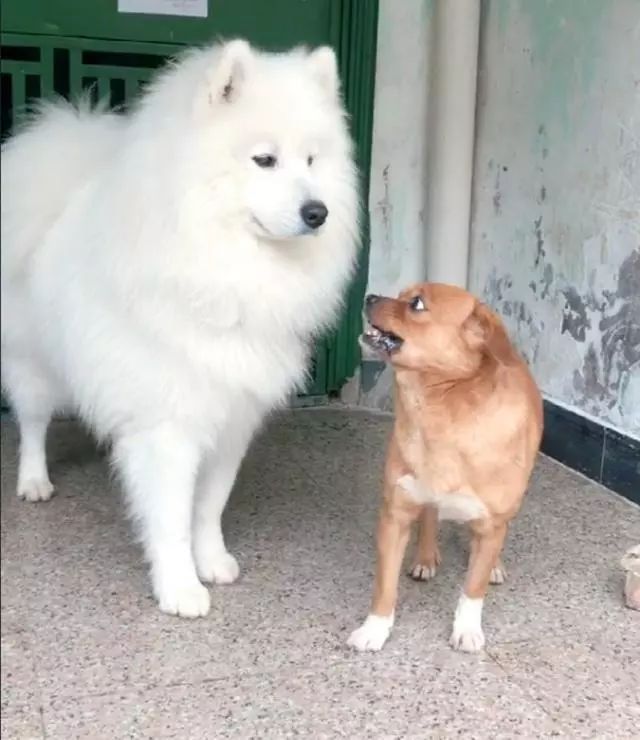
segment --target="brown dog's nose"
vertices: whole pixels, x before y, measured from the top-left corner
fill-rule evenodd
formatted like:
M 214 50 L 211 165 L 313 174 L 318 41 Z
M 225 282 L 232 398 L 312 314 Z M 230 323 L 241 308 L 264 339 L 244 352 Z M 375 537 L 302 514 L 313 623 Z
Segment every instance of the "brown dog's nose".
M 367 295 L 365 300 L 367 308 L 371 306 L 380 300 L 381 296 L 373 294 L 368 294 L 370 295 Z

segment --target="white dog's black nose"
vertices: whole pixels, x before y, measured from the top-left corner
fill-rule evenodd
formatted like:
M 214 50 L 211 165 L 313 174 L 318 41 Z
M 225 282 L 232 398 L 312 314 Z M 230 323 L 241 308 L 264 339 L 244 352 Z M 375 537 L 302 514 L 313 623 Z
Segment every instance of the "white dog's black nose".
M 325 221 L 328 214 L 328 210 L 322 201 L 310 200 L 303 204 L 300 211 L 302 219 L 306 225 L 312 229 L 318 229 Z

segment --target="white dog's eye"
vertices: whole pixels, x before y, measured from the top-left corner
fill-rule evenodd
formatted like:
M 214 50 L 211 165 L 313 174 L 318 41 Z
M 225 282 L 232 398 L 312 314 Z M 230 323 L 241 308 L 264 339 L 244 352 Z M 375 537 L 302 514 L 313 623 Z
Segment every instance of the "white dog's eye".
M 310 155 L 307 158 L 307 162 L 308 166 L 311 166 L 313 164 L 314 160 L 314 156 Z
M 410 300 L 409 304 L 412 310 L 420 312 L 421 311 L 425 311 L 426 307 L 421 297 L 417 296 Z
M 264 154 L 260 155 L 256 155 L 252 157 L 253 161 L 261 168 L 274 168 L 277 163 L 277 159 L 274 155 L 268 154 Z

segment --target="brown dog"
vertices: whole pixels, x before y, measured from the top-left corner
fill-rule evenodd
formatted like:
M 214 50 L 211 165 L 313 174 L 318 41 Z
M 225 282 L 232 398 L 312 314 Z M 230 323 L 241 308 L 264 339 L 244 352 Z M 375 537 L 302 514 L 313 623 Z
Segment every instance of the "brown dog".
M 371 295 L 366 298 L 366 314 L 370 325 L 361 340 L 394 366 L 396 418 L 385 465 L 384 492 L 377 535 L 378 563 L 371 612 L 361 627 L 351 634 L 348 643 L 359 650 L 379 650 L 389 636 L 394 620 L 399 575 L 412 523 L 419 518 L 421 527 L 412 576 L 423 581 L 432 578 L 440 561 L 437 540 L 438 518 L 467 522 L 471 532 L 471 549 L 465 586 L 457 604 L 450 643 L 455 649 L 477 652 L 485 645 L 481 622 L 483 600 L 489 583 L 501 583 L 505 578 L 500 556 L 509 523 L 520 507 L 540 443 L 543 423 L 541 395 L 525 363 L 515 351 L 499 318 L 468 292 L 445 284 L 423 284 L 404 291 L 397 300 Z

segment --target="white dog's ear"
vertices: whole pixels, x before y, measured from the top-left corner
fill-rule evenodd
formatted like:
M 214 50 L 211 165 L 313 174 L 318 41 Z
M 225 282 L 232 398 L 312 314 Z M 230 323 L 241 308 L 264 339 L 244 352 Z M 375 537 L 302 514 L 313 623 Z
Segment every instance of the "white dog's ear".
M 331 98 L 338 94 L 340 84 L 339 79 L 337 61 L 335 53 L 331 47 L 325 46 L 316 49 L 308 55 L 308 64 L 312 75 Z
M 246 79 L 253 60 L 253 54 L 249 43 L 244 40 L 234 40 L 225 44 L 220 50 L 219 57 L 209 76 L 208 84 L 209 103 L 221 102 L 231 102 L 237 98 Z

